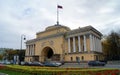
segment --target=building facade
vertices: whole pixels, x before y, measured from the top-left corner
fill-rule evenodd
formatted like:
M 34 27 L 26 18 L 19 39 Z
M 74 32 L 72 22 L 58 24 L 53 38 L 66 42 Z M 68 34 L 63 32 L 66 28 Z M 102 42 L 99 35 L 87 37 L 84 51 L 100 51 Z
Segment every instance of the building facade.
M 75 62 L 79 60 L 82 61 L 97 60 L 101 60 L 103 59 L 102 52 L 101 38 L 102 34 L 97 30 L 91 26 L 88 26 L 80 28 L 73 30 L 65 26 L 59 25 L 54 25 L 46 28 L 45 31 L 40 32 L 36 33 L 36 38 L 31 40 L 29 40 L 26 42 L 26 46 L 25 61 L 37 61 L 44 62 L 48 60 L 57 61 L 71 62 Z

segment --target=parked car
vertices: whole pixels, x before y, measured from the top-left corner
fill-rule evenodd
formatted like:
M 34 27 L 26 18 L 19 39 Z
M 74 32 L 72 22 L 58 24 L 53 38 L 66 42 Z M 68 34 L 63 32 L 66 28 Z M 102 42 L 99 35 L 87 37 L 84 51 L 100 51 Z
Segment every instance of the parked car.
M 4 64 L 4 62 L 2 61 L 0 61 L 0 64 Z
M 44 66 L 52 67 L 56 67 L 61 66 L 59 64 L 52 62 L 46 62 L 45 61 Z
M 22 64 L 20 65 L 30 66 L 32 62 L 25 62 Z
M 103 62 L 107 64 L 107 60 L 100 60 L 100 62 Z
M 44 66 L 42 63 L 38 62 L 26 62 L 22 65 L 31 66 Z
M 42 63 L 38 62 L 32 62 L 30 66 L 44 66 Z
M 64 61 L 60 61 L 60 62 L 63 66 L 65 63 Z
M 62 64 L 61 62 L 57 61 L 50 61 L 50 62 L 55 64 L 59 66 L 63 65 Z
M 5 64 L 8 65 L 12 63 L 10 61 L 6 61 Z
M 90 66 L 104 66 L 105 64 L 105 62 L 95 61 L 89 61 L 88 64 Z
M 3 64 L 8 65 L 12 63 L 9 61 L 1 61 L 0 64 Z

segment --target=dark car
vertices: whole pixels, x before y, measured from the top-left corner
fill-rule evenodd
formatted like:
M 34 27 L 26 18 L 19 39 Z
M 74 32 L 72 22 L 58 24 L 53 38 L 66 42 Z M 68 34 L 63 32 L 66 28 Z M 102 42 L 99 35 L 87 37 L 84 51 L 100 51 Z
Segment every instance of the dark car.
M 103 62 L 107 64 L 107 60 L 100 60 L 100 62 Z
M 38 62 L 33 62 L 32 61 L 31 66 L 44 66 L 42 63 Z
M 22 62 L 22 64 L 20 65 L 31 66 L 29 65 L 33 62 Z
M 105 62 L 95 61 L 89 61 L 88 64 L 90 66 L 104 66 L 105 64 Z
M 44 66 L 52 67 L 56 67 L 61 66 L 53 62 L 46 62 L 45 61 Z
M 22 65 L 31 66 L 44 66 L 42 63 L 38 62 L 26 62 Z

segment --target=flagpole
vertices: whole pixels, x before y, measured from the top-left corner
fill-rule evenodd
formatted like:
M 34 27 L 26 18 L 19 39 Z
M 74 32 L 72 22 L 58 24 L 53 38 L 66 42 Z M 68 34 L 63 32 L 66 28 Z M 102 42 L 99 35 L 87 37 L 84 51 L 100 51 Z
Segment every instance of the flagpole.
M 57 25 L 59 25 L 59 15 L 58 4 L 57 7 Z
M 58 5 L 57 6 L 57 25 L 59 25 L 59 9 L 62 9 L 62 6 Z

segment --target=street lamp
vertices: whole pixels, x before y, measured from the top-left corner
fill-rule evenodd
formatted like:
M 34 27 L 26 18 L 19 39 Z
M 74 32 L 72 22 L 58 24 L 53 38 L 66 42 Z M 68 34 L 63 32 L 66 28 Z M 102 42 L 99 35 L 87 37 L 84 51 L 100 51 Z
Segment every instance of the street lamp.
M 22 48 L 22 40 L 26 40 L 26 36 L 22 34 L 21 37 L 20 47 L 20 51 L 19 60 L 19 64 L 21 63 L 22 55 L 21 54 L 22 50 L 21 52 Z

